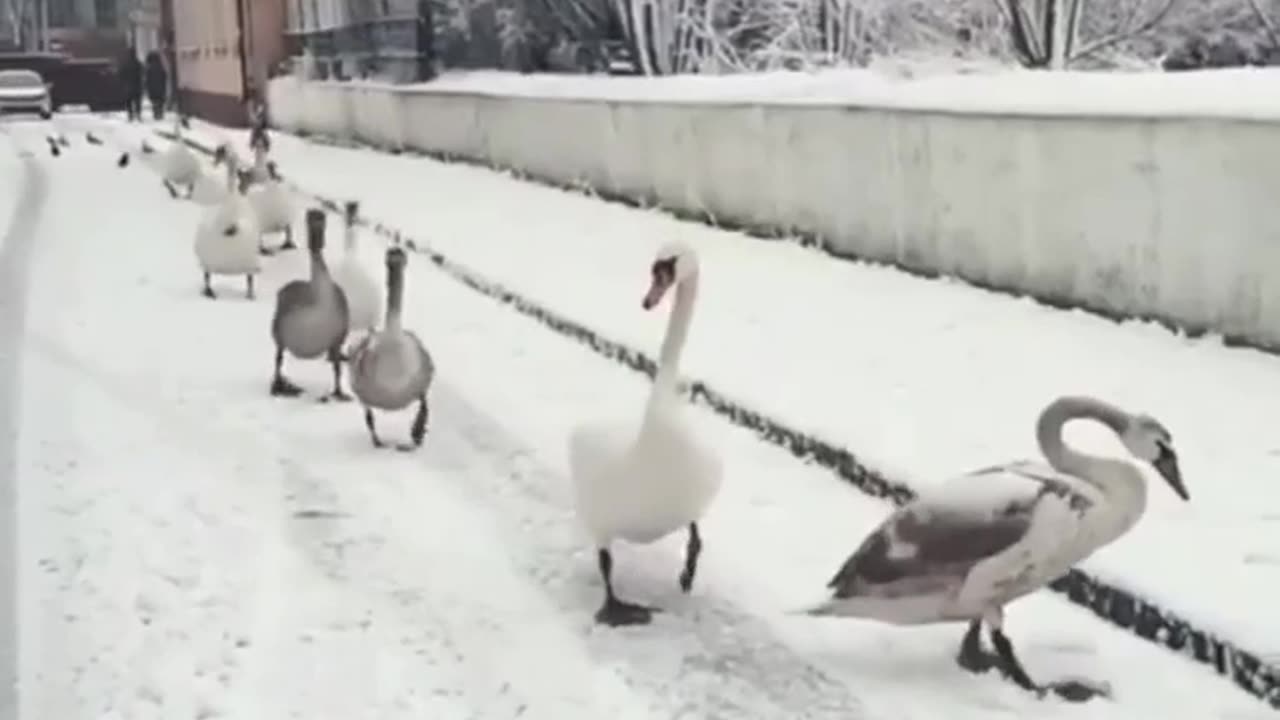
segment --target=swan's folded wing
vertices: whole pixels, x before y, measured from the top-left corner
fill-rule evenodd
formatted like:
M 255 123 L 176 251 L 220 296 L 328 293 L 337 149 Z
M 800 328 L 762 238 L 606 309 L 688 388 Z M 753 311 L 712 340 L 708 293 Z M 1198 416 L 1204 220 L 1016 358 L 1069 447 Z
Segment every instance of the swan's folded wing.
M 900 510 L 868 537 L 828 583 L 835 598 L 847 598 L 867 594 L 870 588 L 882 588 L 900 583 L 905 586 L 920 587 L 924 580 L 943 582 L 949 579 L 962 580 L 976 564 L 1007 549 L 1025 536 L 1031 524 L 1034 496 L 1030 500 L 1006 505 L 1000 512 L 968 512 L 966 508 L 958 512 L 919 503 Z
M 1098 492 L 1079 478 L 1059 471 L 1041 462 L 1023 461 L 981 469 L 960 477 L 944 485 L 943 489 L 950 504 L 957 504 L 963 496 L 973 497 L 978 494 L 989 494 L 994 501 L 1003 498 L 1005 502 L 1024 503 L 1047 495 L 1054 496 L 1076 511 L 1086 510 L 1098 501 Z

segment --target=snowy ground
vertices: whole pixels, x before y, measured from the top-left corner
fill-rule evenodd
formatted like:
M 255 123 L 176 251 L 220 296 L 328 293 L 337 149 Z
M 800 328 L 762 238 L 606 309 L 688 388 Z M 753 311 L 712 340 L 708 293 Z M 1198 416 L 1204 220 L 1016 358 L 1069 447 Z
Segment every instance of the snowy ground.
M 625 592 L 668 608 L 651 628 L 608 632 L 589 622 L 600 595 L 590 551 L 571 520 L 562 445 L 572 423 L 604 413 L 637 413 L 646 383 L 410 260 L 407 318 L 427 338 L 440 366 L 427 445 L 415 456 L 372 451 L 356 408 L 268 398 L 270 298 L 276 286 L 305 272 L 298 253 L 269 261 L 258 302 L 242 300 L 239 282 L 221 282 L 222 301 L 202 299 L 190 244 L 200 207 L 170 199 L 143 162 L 119 171 L 114 150 L 85 145 L 70 131 L 75 147 L 58 159 L 35 153 L 51 187 L 29 263 L 26 334 L 0 340 L 23 353 L 19 451 L 22 716 L 36 718 L 303 718 L 314 720 L 525 717 L 552 720 L 711 718 L 1007 718 L 1270 717 L 1266 707 L 1191 663 L 1117 631 L 1045 594 L 1014 606 L 1008 622 L 1030 668 L 1039 675 L 1090 674 L 1113 683 L 1117 700 L 1076 707 L 1034 700 L 992 677 L 968 677 L 951 663 L 960 627 L 896 630 L 867 623 L 806 620 L 785 613 L 814 598 L 861 533 L 885 512 L 881 505 L 700 410 L 693 411 L 702 429 L 725 452 L 729 481 L 705 528 L 708 546 L 698 587 L 685 599 L 676 588 L 679 537 L 659 547 L 621 553 L 619 577 Z M 542 257 L 567 278 L 607 272 L 590 255 Z M 616 284 L 593 303 L 633 308 L 643 288 L 641 277 Z M 313 392 L 326 388 L 327 368 L 294 364 L 291 373 Z M 39 150 L 42 126 L 11 124 L 19 144 Z M 617 251 L 620 264 L 658 241 Z M 403 430 L 407 416 L 384 425 Z M 285 162 L 301 165 L 297 147 Z
M 1059 394 L 1093 394 L 1156 416 L 1172 430 L 1193 500 L 1185 505 L 1155 479 L 1148 514 L 1130 536 L 1096 555 L 1085 568 L 1162 602 L 1250 648 L 1280 656 L 1280 620 L 1273 603 L 1280 586 L 1280 552 L 1273 541 L 1280 524 L 1280 496 L 1272 481 L 1280 471 L 1280 450 L 1272 430 L 1280 424 L 1280 359 L 1254 351 L 1224 348 L 1216 339 L 1187 340 L 1153 325 L 1117 324 L 1084 313 L 1060 311 L 946 281 L 928 281 L 891 270 L 838 262 L 788 243 L 766 242 L 519 181 L 481 168 L 323 146 L 276 134 L 274 151 L 284 173 L 307 189 L 362 201 L 364 213 L 426 240 L 454 259 L 618 340 L 652 351 L 663 319 L 639 312 L 619 288 L 642 288 L 653 247 L 666 239 L 682 237 L 699 247 L 707 278 L 685 364 L 687 372 L 768 413 L 848 447 L 873 466 L 919 487 L 965 469 L 1036 454 L 1032 427 L 1040 407 Z M 1120 450 L 1117 441 L 1088 426 L 1068 431 L 1080 444 L 1109 454 Z M 854 524 L 838 534 L 845 546 L 855 543 L 866 527 Z
M 0 184 L 0 188 L 18 188 L 22 171 L 21 160 L 15 152 L 7 151 L 0 154 Z M 4 247 L 3 243 L 10 219 L 13 215 L 20 198 L 21 192 L 7 192 L 0 193 L 0 253 Z M 0 125 L 0 142 L 5 142 L 4 126 Z

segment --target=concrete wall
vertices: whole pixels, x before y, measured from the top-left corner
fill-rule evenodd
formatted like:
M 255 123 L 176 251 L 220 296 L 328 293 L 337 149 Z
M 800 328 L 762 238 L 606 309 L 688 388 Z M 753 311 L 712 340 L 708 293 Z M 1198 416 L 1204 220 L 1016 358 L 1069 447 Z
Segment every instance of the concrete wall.
M 1264 346 L 1280 347 L 1280 214 L 1273 210 L 1274 188 L 1280 187 L 1280 130 L 1274 122 L 1223 117 L 1144 117 L 962 112 L 825 104 L 570 98 L 519 96 L 278 78 L 269 88 L 273 120 L 286 129 L 448 154 L 524 171 L 559 183 L 587 183 L 598 190 L 753 227 L 812 233 L 837 253 L 896 264 L 915 271 L 953 275 L 976 283 L 1123 316 L 1155 317 L 1197 330 L 1208 329 Z

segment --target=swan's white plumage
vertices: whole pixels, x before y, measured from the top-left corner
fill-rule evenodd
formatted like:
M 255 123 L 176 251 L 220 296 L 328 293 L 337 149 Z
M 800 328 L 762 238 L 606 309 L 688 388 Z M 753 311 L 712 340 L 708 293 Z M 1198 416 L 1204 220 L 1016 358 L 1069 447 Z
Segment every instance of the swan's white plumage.
M 202 175 L 200 164 L 194 152 L 180 139 L 171 143 L 162 160 L 163 178 L 175 185 L 191 186 L 198 182 Z
M 570 467 L 580 519 L 597 544 L 604 546 L 614 539 L 646 544 L 678 530 L 702 517 L 721 487 L 723 472 L 721 458 L 694 434 L 677 407 L 670 406 L 641 423 L 599 423 L 578 427 L 570 436 Z
M 260 271 L 261 261 L 259 254 L 260 231 L 254 211 L 243 196 L 233 192 L 227 194 L 220 202 L 204 211 L 197 229 L 195 247 L 197 258 L 203 271 L 217 275 L 234 275 L 253 274 Z M 229 235 L 224 231 L 233 225 L 236 230 Z
M 963 474 L 934 487 L 895 512 L 871 532 L 828 584 L 832 596 L 809 613 L 866 617 L 901 624 L 911 624 L 988 618 L 1003 606 L 1042 587 L 1130 530 L 1146 510 L 1147 482 L 1137 466 L 1124 460 L 1089 456 L 1068 447 L 1062 442 L 1062 427 L 1071 419 L 1087 418 L 1101 421 L 1115 432 L 1133 457 L 1150 462 L 1183 498 L 1187 498 L 1167 429 L 1148 417 L 1128 414 L 1100 400 L 1067 396 L 1048 404 L 1037 423 L 1037 440 L 1048 463 L 1025 461 L 1013 462 Z
M 658 297 L 674 286 L 676 298 L 668 320 L 658 374 L 641 419 L 627 423 L 593 423 L 576 428 L 569 437 L 569 463 L 579 518 L 599 547 L 607 547 L 611 540 L 620 539 L 635 543 L 649 543 L 701 519 L 722 485 L 723 469 L 719 455 L 699 438 L 683 414 L 684 406 L 675 391 L 679 359 L 690 323 L 698 284 L 698 262 L 692 248 L 676 242 L 660 250 L 655 267 L 666 264 L 673 277 L 667 278 Z
M 875 572 L 846 565 L 851 574 L 839 578 L 846 597 L 832 597 L 815 610 L 815 614 L 874 618 L 886 622 L 904 625 L 961 620 L 980 616 L 989 608 L 1002 606 L 1036 590 L 1090 555 L 1105 540 L 1098 535 L 1106 529 L 1092 509 L 1105 507 L 1101 491 L 1039 462 L 1017 462 L 956 477 L 933 487 L 915 501 L 886 518 L 854 556 L 880 554 L 906 571 L 887 581 L 876 581 Z M 882 549 L 872 549 L 880 537 L 887 543 Z M 953 548 L 940 554 L 939 548 Z
M 281 181 L 269 177 L 250 188 L 247 194 L 247 198 L 256 215 L 261 232 L 266 233 L 282 232 L 291 227 L 298 211 L 293 196 Z
M 374 279 L 373 275 L 361 257 L 353 235 L 354 228 L 345 228 L 348 235 L 345 242 L 344 256 L 333 271 L 333 277 L 342 289 L 347 298 L 350 315 L 350 329 L 353 333 L 360 332 L 370 332 L 376 329 L 383 314 L 383 295 L 381 285 Z

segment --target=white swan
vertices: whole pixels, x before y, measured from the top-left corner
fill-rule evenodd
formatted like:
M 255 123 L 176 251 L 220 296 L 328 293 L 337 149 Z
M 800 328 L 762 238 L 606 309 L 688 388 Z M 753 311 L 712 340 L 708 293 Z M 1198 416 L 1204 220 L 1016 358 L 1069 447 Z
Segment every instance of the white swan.
M 434 362 L 419 337 L 402 326 L 403 297 L 407 256 L 401 247 L 392 247 L 386 251 L 387 287 L 386 319 L 383 329 L 367 336 L 356 346 L 350 362 L 351 384 L 354 393 L 364 407 L 364 420 L 374 446 L 381 448 L 384 444 L 377 434 L 373 409 L 392 411 L 404 409 L 416 401 L 418 406 L 410 431 L 411 444 L 396 445 L 397 450 L 408 451 L 421 447 L 427 429 L 428 409 L 427 390 L 435 374 Z
M 1189 499 L 1167 429 L 1147 415 L 1133 415 L 1100 400 L 1086 397 L 1061 397 L 1045 407 L 1037 422 L 1037 441 L 1049 465 L 1022 461 L 980 470 L 949 480 L 894 513 L 866 538 L 830 582 L 831 597 L 807 614 L 869 618 L 900 625 L 970 621 L 957 661 L 965 669 L 979 673 L 995 666 L 1021 687 L 1041 694 L 1050 690 L 1069 700 L 1082 701 L 1107 691 L 1077 680 L 1037 685 L 1022 668 L 1003 629 L 1003 606 L 1048 584 L 1132 528 L 1146 509 L 1146 482 L 1139 468 L 1127 461 L 1090 456 L 1067 446 L 1061 437 L 1065 424 L 1072 419 L 1095 419 L 1115 431 L 1130 454 L 1150 463 L 1183 500 Z M 981 623 L 989 625 L 995 656 L 981 648 Z
M 698 257 L 689 246 L 675 242 L 662 248 L 651 267 L 651 285 L 641 304 L 646 311 L 658 305 L 668 289 L 675 287 L 675 301 L 661 349 L 657 373 L 641 421 L 620 426 L 597 424 L 578 427 L 569 438 L 569 464 L 575 491 L 577 512 L 598 547 L 597 559 L 606 592 L 595 620 L 612 626 L 649 623 L 654 609 L 618 599 L 613 588 L 611 543 L 618 540 L 647 544 L 685 527 L 688 531 L 685 565 L 679 579 L 682 591 L 690 591 L 702 546 L 698 523 L 721 488 L 722 464 L 718 453 L 700 442 L 682 416 L 683 404 L 676 391 L 679 358 L 689 330 L 699 279 Z
M 186 187 L 186 198 L 191 198 L 202 175 L 200 163 L 192 150 L 185 142 L 183 132 L 184 122 L 181 116 L 175 114 L 173 133 L 175 137 L 162 158 L 162 173 L 164 186 L 175 199 L 179 197 L 178 187 Z
M 215 151 L 214 164 L 226 164 L 227 192 L 221 202 L 205 210 L 197 229 L 195 241 L 195 252 L 203 273 L 204 283 L 203 293 L 206 297 L 216 298 L 211 286 L 211 275 L 244 275 L 246 279 L 246 296 L 254 299 L 254 277 L 262 269 L 258 251 L 260 232 L 255 215 L 244 196 L 244 182 L 238 171 L 236 160 L 224 144 Z
M 361 258 L 357 246 L 356 220 L 359 207 L 357 201 L 348 201 L 344 208 L 344 255 L 334 272 L 334 278 L 342 288 L 348 301 L 350 316 L 350 329 L 354 341 L 359 342 L 358 334 L 366 335 L 374 331 L 383 312 L 382 303 L 382 293 L 379 286 Z
M 278 290 L 271 326 L 271 332 L 275 347 L 274 370 L 269 394 L 280 397 L 297 397 L 303 390 L 283 375 L 283 364 L 286 351 L 297 358 L 314 359 L 326 354 L 333 371 L 333 391 L 320 400 L 348 401 L 352 399 L 341 388 L 342 349 L 348 332 L 349 315 L 345 295 L 330 276 L 324 256 L 326 215 L 323 210 L 313 208 L 306 211 L 307 246 L 310 259 L 310 278 L 290 281 Z
M 292 226 L 297 210 L 293 195 L 284 184 L 274 161 L 265 161 L 264 166 L 267 179 L 252 186 L 248 192 L 248 198 L 255 211 L 264 236 L 268 233 L 283 233 L 284 241 L 279 250 L 296 249 L 292 234 Z M 246 182 L 257 182 L 256 173 L 251 172 L 246 174 Z M 264 255 L 272 255 L 275 251 L 262 246 L 259 251 Z

